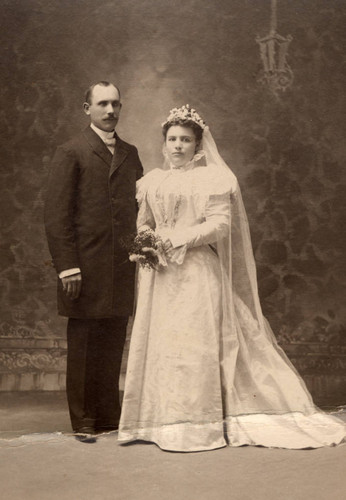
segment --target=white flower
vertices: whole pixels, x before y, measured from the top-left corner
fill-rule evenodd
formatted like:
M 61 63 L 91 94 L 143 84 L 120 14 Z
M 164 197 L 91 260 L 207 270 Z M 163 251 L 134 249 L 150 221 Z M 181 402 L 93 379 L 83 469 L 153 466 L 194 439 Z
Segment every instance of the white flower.
M 161 123 L 162 127 L 168 123 L 172 121 L 181 119 L 186 120 L 190 120 L 198 124 L 203 130 L 206 126 L 206 124 L 194 108 L 190 108 L 189 104 L 185 104 L 180 108 L 174 108 L 170 110 L 169 115 L 165 122 Z

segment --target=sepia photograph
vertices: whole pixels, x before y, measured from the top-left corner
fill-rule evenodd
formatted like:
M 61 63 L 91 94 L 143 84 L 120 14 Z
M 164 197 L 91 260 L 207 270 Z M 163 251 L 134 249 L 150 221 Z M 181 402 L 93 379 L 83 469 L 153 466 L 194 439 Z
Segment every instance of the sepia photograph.
M 1 29 L 0 58 L 0 421 L 1 497 L 5 500 L 337 500 L 344 496 L 346 447 L 346 0 L 0 0 Z

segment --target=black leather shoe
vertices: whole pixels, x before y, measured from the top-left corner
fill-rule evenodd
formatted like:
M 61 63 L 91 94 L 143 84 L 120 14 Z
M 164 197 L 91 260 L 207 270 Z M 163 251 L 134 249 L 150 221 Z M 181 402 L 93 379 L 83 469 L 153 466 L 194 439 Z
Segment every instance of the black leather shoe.
M 95 429 L 96 433 L 96 434 L 100 434 L 113 432 L 118 430 L 118 426 L 101 426 L 103 427 L 98 427 Z
M 83 427 L 79 429 L 74 431 L 75 435 L 75 439 L 81 442 L 90 444 L 91 443 L 95 443 L 96 439 L 95 435 L 96 433 L 94 428 L 88 427 Z

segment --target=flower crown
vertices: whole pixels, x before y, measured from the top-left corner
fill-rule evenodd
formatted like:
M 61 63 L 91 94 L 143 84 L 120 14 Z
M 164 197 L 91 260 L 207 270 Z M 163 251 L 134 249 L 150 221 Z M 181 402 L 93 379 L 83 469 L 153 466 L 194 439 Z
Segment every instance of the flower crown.
M 203 129 L 205 129 L 206 125 L 204 121 L 196 111 L 196 110 L 190 107 L 188 103 L 180 108 L 174 108 L 170 110 L 169 115 L 166 120 L 166 121 L 161 124 L 162 127 L 171 122 L 178 120 L 189 120 L 194 122 L 198 125 Z

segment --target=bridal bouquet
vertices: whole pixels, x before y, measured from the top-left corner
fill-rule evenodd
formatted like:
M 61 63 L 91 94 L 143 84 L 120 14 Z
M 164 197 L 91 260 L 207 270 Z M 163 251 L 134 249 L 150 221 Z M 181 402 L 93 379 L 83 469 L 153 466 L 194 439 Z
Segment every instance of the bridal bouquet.
M 163 242 L 161 238 L 151 229 L 147 229 L 138 233 L 127 246 L 127 249 L 129 253 L 129 260 L 133 262 L 138 262 L 141 267 L 151 269 L 157 270 L 160 265 L 165 265 Z

